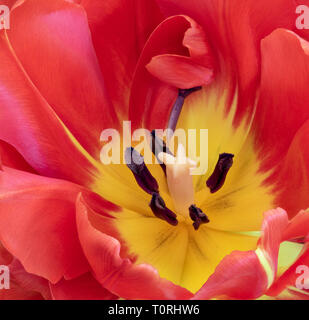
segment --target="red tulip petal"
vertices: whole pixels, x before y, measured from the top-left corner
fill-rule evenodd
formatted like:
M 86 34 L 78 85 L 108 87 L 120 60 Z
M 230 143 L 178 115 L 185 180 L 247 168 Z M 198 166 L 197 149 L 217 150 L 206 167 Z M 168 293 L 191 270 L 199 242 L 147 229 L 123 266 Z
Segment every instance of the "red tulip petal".
M 5 249 L 1 243 L 0 244 L 0 265 L 8 265 L 12 262 L 13 258 L 13 256 Z
M 193 20 L 186 17 L 192 26 L 185 32 L 183 40 L 183 46 L 189 50 L 190 56 L 192 60 L 210 69 L 214 69 L 214 58 L 213 53 L 205 33 L 207 30 L 204 31 L 202 27 Z
M 267 276 L 255 252 L 251 251 L 244 252 L 238 251 L 234 251 L 220 262 L 213 275 L 211 275 L 204 285 L 196 294 L 193 299 L 196 300 L 216 298 L 220 298 L 249 299 L 253 299 L 257 298 L 263 294 L 267 287 Z
M 43 300 L 43 298 L 41 294 L 37 292 L 33 291 L 29 291 L 24 289 L 17 284 L 15 282 L 11 281 L 10 288 L 9 290 L 4 289 L 0 291 L 0 300 Z
M 278 27 L 282 27 L 297 31 L 302 35 L 306 34 L 309 38 L 309 30 L 296 30 L 296 7 L 300 4 L 306 3 L 301 0 L 276 0 L 272 1 L 264 0 L 240 0 L 236 1 L 214 0 L 210 0 L 206 1 L 202 0 L 158 0 L 161 9 L 166 16 L 171 16 L 181 14 L 185 14 L 189 16 L 202 26 L 207 34 L 209 40 L 217 54 L 223 55 L 225 66 L 237 71 L 236 78 L 238 82 L 238 90 L 239 106 L 236 119 L 241 119 L 248 109 L 253 110 L 256 89 L 258 84 L 260 68 L 260 40 L 265 37 Z
M 309 189 L 308 171 L 309 155 L 307 149 L 303 147 L 307 142 L 309 135 L 309 109 L 305 106 L 309 105 L 309 93 L 307 86 L 309 79 L 309 57 L 303 45 L 307 43 L 288 30 L 278 29 L 262 41 L 262 74 L 260 96 L 260 100 L 257 107 L 254 129 L 256 134 L 256 143 L 260 152 L 260 156 L 263 161 L 263 168 L 267 170 L 272 169 L 272 174 L 268 182 L 276 187 L 274 191 L 277 196 L 276 203 L 288 211 L 290 218 L 294 216 L 302 209 L 309 207 L 308 193 Z M 277 144 L 274 149 L 274 140 Z
M 307 210 L 302 210 L 290 221 L 287 228 L 284 232 L 283 237 L 283 241 L 287 240 L 291 240 L 300 238 L 304 238 L 309 235 L 309 211 Z
M 287 152 L 279 163 L 270 180 L 276 187 L 277 198 L 276 202 L 285 208 L 289 213 L 290 218 L 294 216 L 303 208 L 309 208 L 309 202 L 308 198 L 309 188 L 309 153 L 308 148 L 304 147 L 307 143 L 309 138 L 309 119 L 298 131 L 295 135 L 293 140 L 289 147 Z
M 5 5 L 9 7 L 11 9 L 13 6 L 18 0 L 2 0 L 1 3 L 1 5 Z
M 201 65 L 195 63 L 188 57 L 173 55 L 167 55 L 161 55 L 154 57 L 151 61 L 147 66 L 147 70 L 155 76 L 162 81 L 174 86 L 178 88 L 187 89 L 203 85 L 209 84 L 213 79 L 213 70 L 207 68 Z
M 9 288 L 0 290 L 0 300 L 35 300 L 50 299 L 50 292 L 49 288 L 48 281 L 44 279 L 28 273 L 26 272 L 20 262 L 15 259 L 9 263 L 4 263 L 8 266 L 10 275 L 9 276 Z
M 190 25 L 184 35 L 182 43 L 189 51 L 189 56 L 181 56 L 173 54 L 164 54 L 153 57 L 146 67 L 149 72 L 162 81 L 177 88 L 186 89 L 209 84 L 213 79 L 213 57 L 205 36 L 203 29 L 192 20 L 187 17 L 184 17 Z
M 24 268 L 18 260 L 14 259 L 14 261 L 9 265 L 10 275 L 10 280 L 12 281 L 20 287 L 25 290 L 31 292 L 36 292 L 40 294 L 43 298 L 47 300 L 51 299 L 50 289 L 49 288 L 49 284 L 47 280 L 32 274 L 26 272 Z
M 0 59 L 5 67 L 1 68 L 0 73 L 0 81 L 1 89 L 0 102 L 2 106 L 0 116 L 0 139 L 1 139 L 14 146 L 30 165 L 41 174 L 58 178 L 62 178 L 83 184 L 92 181 L 90 172 L 96 173 L 96 170 L 90 162 L 89 157 L 68 131 L 51 108 L 30 81 L 10 47 L 10 45 L 5 37 L 0 37 Z
M 149 265 L 141 264 L 136 266 L 129 258 L 122 258 L 120 254 L 121 248 L 120 242 L 115 238 L 99 231 L 92 226 L 88 218 L 89 209 L 82 198 L 79 198 L 77 202 L 77 223 L 80 240 L 85 254 L 95 274 L 96 279 L 106 288 L 118 296 L 127 299 L 186 299 L 191 297 L 191 294 L 186 290 L 164 279 L 160 278 L 156 270 Z
M 279 208 L 277 209 L 271 210 L 265 213 L 262 228 L 262 234 L 258 244 L 259 249 L 261 250 L 271 267 L 272 275 L 272 279 L 274 279 L 277 272 L 278 258 L 280 244 L 282 241 L 283 234 L 288 224 L 288 215 L 283 209 Z
M 105 92 L 103 79 L 91 40 L 86 14 L 81 7 L 63 0 L 46 1 L 42 0 L 30 0 L 22 3 L 13 9 L 11 13 L 11 27 L 8 31 L 8 38 L 18 58 L 32 82 L 72 133 L 87 151 L 99 158 L 99 138 L 103 129 L 113 127 L 118 123 L 114 108 L 110 104 Z
M 12 168 L 33 173 L 35 173 L 35 171 L 25 160 L 17 151 L 14 147 L 7 143 L 1 140 L 0 141 L 0 166 L 1 164 L 1 160 L 4 166 L 8 166 Z
M 207 63 L 201 59 L 201 52 L 204 51 L 204 56 L 208 63 L 210 60 L 208 47 L 204 38 L 202 42 L 199 37 L 195 39 L 195 33 L 198 26 L 192 19 L 184 16 L 175 16 L 164 21 L 157 27 L 148 40 L 142 53 L 134 76 L 131 92 L 130 103 L 130 118 L 132 121 L 132 127 L 135 128 L 144 125 L 148 128 L 153 129 L 163 128 L 167 122 L 170 110 L 177 96 L 177 89 L 171 85 L 187 87 L 193 84 L 191 76 L 187 84 L 182 76 L 182 82 L 177 83 L 175 78 L 171 79 L 174 67 L 178 59 L 186 63 L 181 71 L 186 67 L 195 72 L 199 76 L 199 80 L 209 79 L 209 70 L 206 71 L 206 75 L 203 77 L 198 66 L 188 62 L 189 61 L 183 57 L 187 57 L 191 54 L 196 59 L 197 63 Z M 160 62 L 168 63 L 169 68 L 167 76 L 162 76 L 164 81 L 168 80 L 169 84 L 163 83 L 152 75 L 145 67 L 146 65 L 158 76 L 161 69 Z M 183 56 L 180 58 L 171 58 L 171 55 Z M 188 48 L 184 47 L 184 44 L 188 46 Z M 155 59 L 150 62 L 153 57 Z
M 90 273 L 88 273 L 77 278 L 70 280 L 65 280 L 63 279 L 59 282 L 55 284 L 50 284 L 51 291 L 53 299 L 58 300 L 113 300 L 117 299 L 117 297 L 101 286 L 94 278 Z
M 63 277 L 70 279 L 80 275 L 88 270 L 88 266 L 81 249 L 77 235 L 75 217 L 75 199 L 81 188 L 68 182 L 38 176 L 4 167 L 4 171 L 0 173 L 0 239 L 5 248 L 20 261 L 28 272 L 45 278 L 53 283 L 57 282 Z
M 256 113 L 256 118 L 255 123 L 258 136 L 257 141 L 258 145 L 262 148 L 262 152 L 268 156 L 268 160 L 265 165 L 272 168 L 287 151 L 296 133 L 309 118 L 309 109 L 305 107 L 309 102 L 309 93 L 307 89 L 307 84 L 309 80 L 309 55 L 305 53 L 301 42 L 297 36 L 286 30 L 282 29 L 278 29 L 262 41 L 262 72 L 260 98 Z M 273 148 L 274 141 L 276 141 L 276 148 Z
M 139 56 L 148 37 L 153 30 L 162 20 L 161 14 L 157 6 L 156 1 L 152 0 L 143 1 L 137 0 L 130 1 L 124 0 L 81 0 L 81 5 L 86 9 L 93 41 L 102 72 L 104 76 L 104 80 L 109 96 L 112 101 L 117 112 L 126 120 L 128 109 L 130 88 L 134 72 Z

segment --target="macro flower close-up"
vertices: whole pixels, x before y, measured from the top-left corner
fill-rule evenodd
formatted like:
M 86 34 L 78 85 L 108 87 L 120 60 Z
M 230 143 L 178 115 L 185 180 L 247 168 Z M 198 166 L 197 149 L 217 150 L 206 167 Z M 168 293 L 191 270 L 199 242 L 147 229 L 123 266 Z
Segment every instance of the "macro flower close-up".
M 309 0 L 300 0 L 0 0 L 0 269 L 0 300 L 247 300 L 305 300 L 309 296 Z

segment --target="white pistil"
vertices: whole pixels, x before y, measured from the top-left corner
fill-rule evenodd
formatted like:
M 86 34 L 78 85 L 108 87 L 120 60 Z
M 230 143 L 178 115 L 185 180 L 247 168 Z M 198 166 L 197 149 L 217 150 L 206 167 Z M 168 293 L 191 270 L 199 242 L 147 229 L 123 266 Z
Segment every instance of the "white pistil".
M 198 165 L 196 162 L 186 157 L 186 153 L 184 148 L 182 144 L 179 144 L 176 157 L 166 153 L 159 153 L 158 156 L 159 160 L 163 162 L 166 166 L 166 171 L 168 188 L 173 201 L 176 213 L 181 215 L 185 217 L 189 217 L 189 208 L 194 202 L 194 194 L 193 177 L 190 173 L 190 169 L 194 168 Z

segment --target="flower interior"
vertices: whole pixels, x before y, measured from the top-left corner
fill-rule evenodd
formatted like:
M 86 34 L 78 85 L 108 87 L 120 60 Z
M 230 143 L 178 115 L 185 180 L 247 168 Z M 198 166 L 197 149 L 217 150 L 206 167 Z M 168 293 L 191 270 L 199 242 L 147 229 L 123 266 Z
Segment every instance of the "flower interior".
M 145 164 L 142 154 L 133 147 L 126 149 L 126 164 L 104 166 L 105 178 L 104 186 L 97 180 L 94 190 L 103 197 L 122 207 L 122 211 L 114 213 L 114 224 L 127 248 L 127 254 L 137 263 L 147 263 L 156 268 L 161 276 L 193 292 L 197 291 L 213 272 L 215 268 L 222 258 L 234 250 L 248 250 L 255 249 L 262 221 L 262 213 L 274 206 L 274 196 L 271 192 L 272 187 L 265 183 L 268 174 L 260 171 L 260 162 L 251 131 L 252 118 L 246 118 L 239 124 L 235 125 L 234 121 L 236 97 L 228 110 L 227 94 L 218 89 L 215 84 L 195 90 L 185 97 L 179 113 L 179 95 L 171 111 L 168 128 L 173 130 L 194 128 L 198 130 L 207 128 L 209 132 L 208 146 L 201 148 L 208 148 L 208 169 L 204 175 L 192 175 L 190 170 L 198 165 L 198 158 L 195 148 L 190 151 L 190 145 L 186 145 L 186 141 L 175 143 L 175 154 L 168 149 L 168 140 L 164 141 L 156 135 L 154 130 L 151 135 L 153 145 L 161 145 L 160 153 L 152 150 L 159 164 Z

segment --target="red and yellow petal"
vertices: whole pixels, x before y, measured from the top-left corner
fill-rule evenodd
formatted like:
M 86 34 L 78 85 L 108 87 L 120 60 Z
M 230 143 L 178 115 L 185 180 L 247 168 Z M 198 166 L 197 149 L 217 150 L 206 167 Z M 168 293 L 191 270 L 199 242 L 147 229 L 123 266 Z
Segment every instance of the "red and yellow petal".
M 303 266 L 304 268 L 308 268 L 309 262 L 309 248 L 307 243 L 304 247 L 302 252 L 295 262 L 278 278 L 270 288 L 267 293 L 270 296 L 277 296 L 281 294 L 285 290 L 289 289 L 296 290 L 298 285 L 303 285 L 305 281 L 307 287 L 309 276 L 307 269 L 302 269 L 300 273 L 298 267 Z M 307 298 L 308 300 L 309 290 L 304 287 L 299 289 L 299 291 L 304 290 L 303 294 L 307 294 Z M 299 280 L 299 284 L 298 283 Z
M 87 207 L 87 211 L 89 223 L 98 231 L 102 233 L 109 243 L 113 238 L 117 243 L 119 255 L 122 259 L 128 259 L 133 263 L 137 265 L 150 265 L 157 270 L 160 276 L 192 292 L 197 291 L 212 273 L 217 265 L 224 256 L 237 249 L 242 250 L 254 249 L 256 247 L 257 237 L 233 233 L 218 231 L 203 227 L 197 232 L 193 229 L 192 225 L 183 222 L 174 227 L 159 219 L 150 214 L 149 216 L 145 215 L 125 209 L 120 210 L 112 207 L 108 216 L 105 212 L 99 213 L 94 211 L 89 204 L 89 200 L 83 201 Z M 123 280 L 119 278 L 119 286 Z
M 292 293 L 296 290 L 302 288 L 297 288 L 298 282 L 301 286 L 304 280 L 307 281 L 309 275 L 307 269 L 309 262 L 309 249 L 308 245 L 309 225 L 309 214 L 308 210 L 305 211 L 300 211 L 288 224 L 282 235 L 282 241 L 290 239 L 298 239 L 304 242 L 304 245 L 299 244 L 299 246 L 302 246 L 302 249 L 296 258 L 291 265 L 285 267 L 284 272 L 279 275 L 276 280 L 270 288 L 267 293 L 268 295 L 273 296 L 281 295 L 286 290 L 292 289 Z M 300 273 L 298 270 L 299 267 L 304 267 Z M 306 291 L 305 287 L 301 289 L 303 289 Z M 307 294 L 309 294 L 309 292 L 307 289 Z M 303 276 L 300 275 L 304 272 Z
M 77 223 L 80 241 L 85 254 L 91 266 L 97 280 L 107 289 L 118 296 L 128 299 L 188 299 L 193 295 L 188 291 L 159 276 L 157 271 L 151 266 L 147 264 L 135 264 L 130 257 L 121 256 L 121 245 L 118 239 L 106 233 L 101 232 L 92 225 L 89 219 L 89 214 L 92 210 L 88 207 L 81 196 L 77 203 Z
M 255 251 L 258 255 L 261 262 L 267 271 L 268 279 L 269 286 L 272 283 L 276 276 L 278 267 L 278 258 L 280 245 L 283 239 L 283 234 L 286 229 L 288 225 L 288 217 L 287 212 L 280 208 L 268 211 L 264 214 L 264 218 L 262 228 L 262 233 L 258 243 L 258 249 Z
M 0 96 L 0 102 L 7 107 L 2 109 L 0 119 L 0 125 L 2 129 L 0 133 L 0 138 L 12 145 L 39 174 L 56 178 L 65 179 L 87 187 L 101 194 L 107 198 L 119 198 L 115 190 L 125 195 L 124 200 L 131 199 L 131 203 L 138 204 L 137 199 L 143 198 L 143 192 L 139 190 L 131 191 L 132 188 L 125 183 L 126 177 L 119 172 L 127 172 L 131 184 L 135 186 L 135 182 L 126 166 L 103 166 L 86 151 L 61 120 L 30 80 L 14 54 L 7 38 L 1 38 L 2 49 L 0 55 L 6 67 L 0 70 L 0 82 L 7 93 Z M 96 139 L 99 141 L 100 135 Z M 125 167 L 126 171 L 121 169 Z
M 219 264 L 214 272 L 195 296 L 194 299 L 208 299 L 212 298 L 235 299 L 255 299 L 263 295 L 271 285 L 273 283 L 277 270 L 278 254 L 283 232 L 287 226 L 288 220 L 286 212 L 281 209 L 276 209 L 265 213 L 261 237 L 259 240 L 258 247 L 255 251 L 249 251 L 245 252 L 235 251 L 223 259 Z
M 235 251 L 224 258 L 217 267 L 214 274 L 210 276 L 210 277 L 205 284 L 197 293 L 194 297 L 195 300 L 202 300 L 216 298 L 229 299 L 254 299 L 260 297 L 265 291 L 267 287 L 267 276 L 255 252 L 253 251 L 243 252 L 239 251 Z

